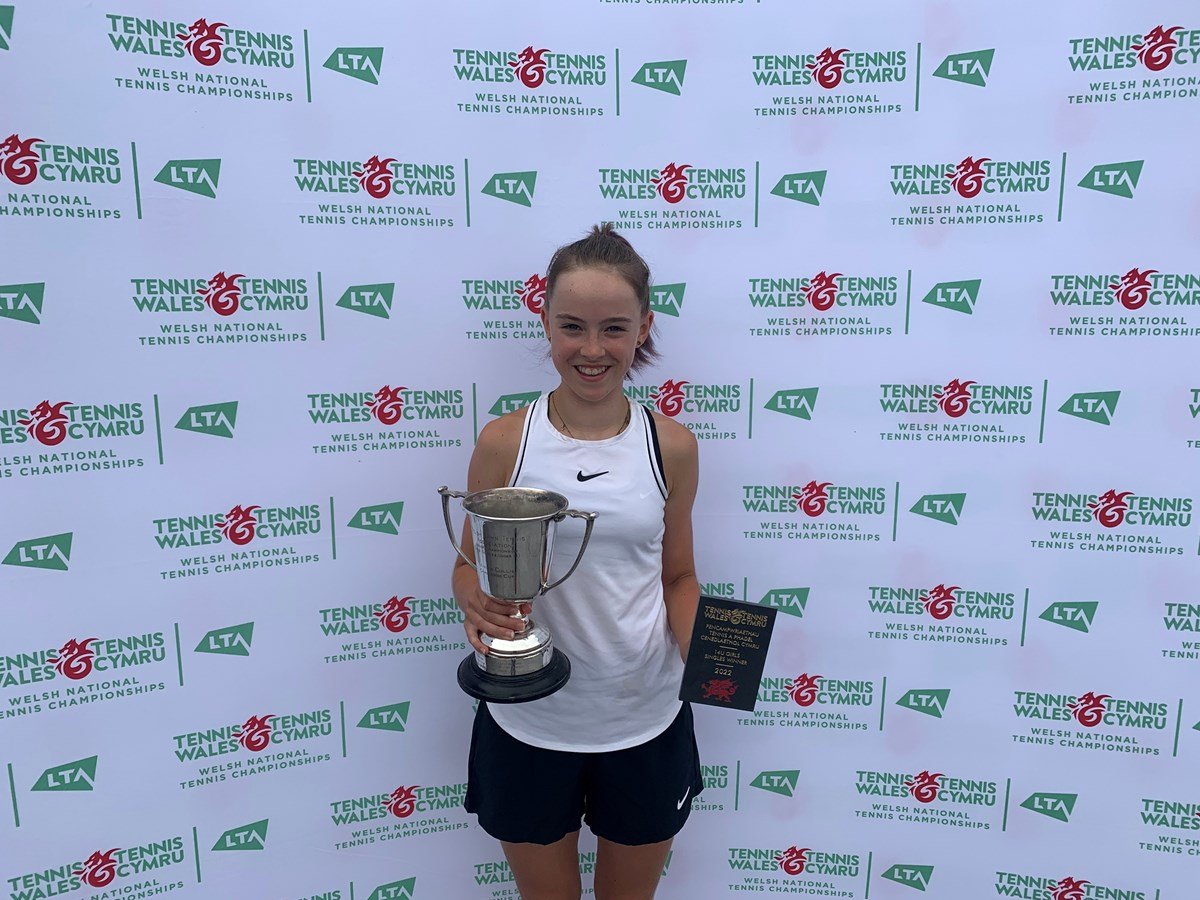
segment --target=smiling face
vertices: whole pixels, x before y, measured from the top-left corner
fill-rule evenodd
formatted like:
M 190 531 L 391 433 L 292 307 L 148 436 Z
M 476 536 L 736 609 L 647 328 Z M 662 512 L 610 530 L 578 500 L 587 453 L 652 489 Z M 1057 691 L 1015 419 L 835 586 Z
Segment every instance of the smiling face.
M 653 319 L 653 312 L 640 313 L 638 296 L 632 286 L 613 270 L 606 267 L 587 267 L 570 271 L 560 276 L 541 316 L 543 325 L 550 340 L 552 361 L 567 388 L 584 400 L 597 401 L 620 389 L 634 359 L 637 346 L 647 338 Z

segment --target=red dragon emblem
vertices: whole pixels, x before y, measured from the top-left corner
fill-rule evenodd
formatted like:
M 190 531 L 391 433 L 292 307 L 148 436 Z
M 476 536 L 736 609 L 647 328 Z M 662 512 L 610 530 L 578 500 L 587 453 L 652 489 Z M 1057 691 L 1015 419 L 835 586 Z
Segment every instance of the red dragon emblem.
M 1072 715 L 1080 725 L 1091 728 L 1095 727 L 1101 723 L 1106 710 L 1105 701 L 1111 699 L 1111 695 L 1097 695 L 1092 692 L 1088 692 L 1077 698 L 1069 707 Z
M 701 686 L 702 699 L 714 699 L 724 703 L 731 703 L 737 689 L 737 684 L 731 678 L 711 678 Z
M 920 803 L 932 803 L 937 799 L 940 788 L 940 779 L 944 773 L 930 773 L 926 770 L 918 774 L 911 779 L 905 781 L 905 786 L 909 788 L 912 797 Z
M 1179 44 L 1174 36 L 1175 32 L 1182 30 L 1182 26 L 1176 26 L 1165 29 L 1161 26 L 1156 26 L 1143 37 L 1143 43 L 1132 45 L 1137 52 L 1137 57 L 1150 71 L 1161 71 L 1171 64 L 1174 51 Z
M 807 863 L 807 854 L 811 848 L 799 848 L 792 846 L 781 853 L 776 854 L 775 861 L 783 872 L 791 876 L 803 874 Z
M 187 33 L 175 35 L 178 39 L 185 40 L 185 49 L 196 61 L 205 66 L 212 66 L 220 61 L 223 43 L 223 38 L 216 30 L 225 27 L 227 23 L 219 22 L 210 24 L 203 18 L 199 18 L 189 27 Z
M 960 588 L 956 586 L 946 587 L 940 583 L 920 599 L 926 610 L 932 617 L 938 620 L 943 620 L 951 616 L 957 599 L 955 592 Z
M 651 179 L 659 194 L 666 202 L 674 204 L 679 202 L 686 196 L 687 182 L 686 170 L 693 168 L 691 164 L 678 165 L 669 162 L 655 178 Z
M 30 138 L 22 140 L 14 133 L 7 137 L 0 145 L 0 170 L 6 178 L 16 185 L 28 185 L 37 179 L 39 156 L 32 146 L 44 140 L 39 138 Z
M 415 785 L 410 787 L 400 786 L 392 792 L 388 800 L 384 804 L 390 814 L 399 818 L 406 818 L 415 812 L 416 799 L 415 790 L 420 787 Z
M 789 695 L 798 706 L 805 707 L 811 706 L 817 699 L 820 681 L 824 677 L 820 675 L 810 676 L 806 674 L 801 674 L 789 681 L 786 687 Z
M 537 274 L 532 274 L 524 283 L 519 295 L 520 302 L 534 315 L 540 315 L 544 308 L 547 285 L 547 279 Z
M 835 302 L 838 288 L 836 279 L 840 277 L 842 273 L 827 274 L 823 270 L 810 280 L 809 285 L 803 289 L 806 301 L 813 309 L 824 312 L 832 308 Z
M 953 189 L 965 199 L 969 199 L 978 195 L 982 188 L 985 176 L 983 164 L 991 161 L 989 157 L 976 160 L 969 156 L 956 165 L 958 166 L 945 176 L 950 179 Z
M 19 424 L 24 425 L 27 431 L 34 439 L 47 446 L 55 446 L 66 438 L 68 418 L 62 409 L 72 405 L 70 400 L 51 405 L 48 401 L 42 401 L 30 411 L 30 419 L 18 419 Z
M 253 512 L 261 507 L 257 505 L 245 507 L 237 505 L 225 515 L 221 530 L 225 537 L 236 545 L 245 545 L 255 538 L 256 520 L 253 516 Z
M 114 848 L 104 853 L 97 851 L 90 855 L 83 863 L 83 869 L 73 870 L 72 874 L 80 877 L 89 886 L 95 888 L 103 888 L 110 884 L 116 877 L 116 862 L 112 856 L 121 848 Z
M 390 632 L 397 633 L 404 631 L 408 626 L 411 613 L 408 603 L 414 598 L 410 596 L 400 598 L 393 596 L 373 615 L 378 619 L 384 628 Z
M 799 494 L 793 494 L 793 499 L 798 502 L 802 511 L 810 517 L 818 517 L 825 512 L 828 499 L 827 489 L 833 482 L 818 483 L 814 480 L 803 486 Z
M 387 197 L 392 190 L 394 175 L 390 165 L 397 160 L 393 158 L 381 159 L 375 154 L 363 164 L 361 169 L 354 170 L 352 174 L 358 179 L 361 187 L 373 198 L 380 199 Z
M 549 49 L 543 48 L 536 51 L 529 44 L 518 56 L 517 60 L 508 62 L 508 65 L 515 70 L 517 76 L 524 86 L 531 89 L 540 87 L 544 81 L 547 65 L 542 57 Z
M 1077 880 L 1068 876 L 1063 878 L 1055 885 L 1051 887 L 1050 900 L 1084 900 L 1085 895 L 1083 886 L 1091 882 L 1084 880 Z
M 683 387 L 690 382 L 668 380 L 656 389 L 655 400 L 657 408 L 662 414 L 672 417 L 677 416 L 683 409 L 685 398 Z
M 843 48 L 835 51 L 831 47 L 827 47 L 816 56 L 815 60 L 807 64 L 806 68 L 813 72 L 818 83 L 822 88 L 833 89 L 841 83 L 846 62 L 842 59 L 842 54 L 846 53 L 848 48 Z
M 94 652 L 88 645 L 100 639 L 95 637 L 78 641 L 71 638 L 57 651 L 58 655 L 52 659 L 48 659 L 59 673 L 73 680 L 80 680 L 87 677 L 93 671 Z
M 260 752 L 264 750 L 270 745 L 271 731 L 270 720 L 276 717 L 272 713 L 261 717 L 250 716 L 234 735 L 240 745 L 249 752 Z
M 386 384 L 374 394 L 373 400 L 364 404 L 369 407 L 372 416 L 385 425 L 394 425 L 402 419 L 403 399 L 401 395 L 407 388 L 403 386 L 394 389 Z
M 954 379 L 943 387 L 938 389 L 934 396 L 938 401 L 939 408 L 951 418 L 957 418 L 962 416 L 968 411 L 971 398 L 970 387 L 977 382 L 969 380 L 965 381 Z
M 1147 303 L 1151 287 L 1150 275 L 1158 274 L 1158 270 L 1145 270 L 1139 271 L 1136 267 L 1123 274 L 1118 283 L 1110 283 L 1109 288 L 1115 292 L 1115 297 L 1126 309 L 1137 310 Z
M 1128 507 L 1127 498 L 1132 495 L 1133 491 L 1124 491 L 1119 493 L 1111 489 L 1098 497 L 1096 501 L 1088 504 L 1088 508 L 1092 510 L 1094 519 L 1107 528 L 1114 528 L 1123 523 Z
M 236 282 L 245 275 L 241 273 L 228 276 L 223 272 L 217 272 L 208 282 L 202 297 L 205 305 L 221 316 L 229 316 L 236 312 L 240 305 L 240 287 Z

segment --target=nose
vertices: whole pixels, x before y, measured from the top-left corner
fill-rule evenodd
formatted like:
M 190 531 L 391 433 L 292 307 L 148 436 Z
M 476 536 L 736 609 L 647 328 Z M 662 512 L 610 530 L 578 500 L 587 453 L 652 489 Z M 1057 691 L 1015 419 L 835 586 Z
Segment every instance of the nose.
M 591 333 L 587 337 L 580 351 L 584 357 L 590 359 L 598 359 L 604 357 L 604 351 L 600 341 L 599 335 Z

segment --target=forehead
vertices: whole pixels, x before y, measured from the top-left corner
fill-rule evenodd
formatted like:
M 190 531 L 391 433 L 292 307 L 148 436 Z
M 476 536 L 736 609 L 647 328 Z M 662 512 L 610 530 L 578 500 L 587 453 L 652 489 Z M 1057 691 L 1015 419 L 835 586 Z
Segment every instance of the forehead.
M 579 316 L 600 314 L 634 316 L 638 313 L 639 301 L 634 288 L 614 270 L 604 267 L 585 267 L 567 272 L 557 279 L 553 294 L 552 308 L 553 313 L 568 313 Z

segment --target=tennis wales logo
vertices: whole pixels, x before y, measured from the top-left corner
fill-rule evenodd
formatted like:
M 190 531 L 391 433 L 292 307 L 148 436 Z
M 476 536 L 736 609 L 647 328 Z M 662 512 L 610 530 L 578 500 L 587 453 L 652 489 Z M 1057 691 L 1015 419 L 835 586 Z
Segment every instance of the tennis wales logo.
M 394 595 L 387 601 L 374 614 L 383 628 L 392 633 L 401 633 L 408 627 L 412 611 L 408 604 L 415 598 L 409 595 L 401 599 Z
M 991 158 L 981 158 L 977 160 L 968 156 L 956 165 L 953 171 L 949 172 L 946 177 L 950 180 L 952 186 L 957 193 L 965 199 L 970 199 L 978 195 L 982 189 L 986 174 L 983 167 L 984 163 L 991 162 Z
M 1153 287 L 1150 276 L 1158 274 L 1158 270 L 1149 269 L 1141 270 L 1134 267 L 1120 277 L 1119 281 L 1108 285 L 1117 301 L 1126 309 L 1135 310 L 1142 308 L 1150 298 L 1150 294 Z
M 820 683 L 823 676 L 817 675 L 811 676 L 805 673 L 797 676 L 793 679 L 789 680 L 786 686 L 787 693 L 798 706 L 805 707 L 811 706 L 816 702 L 820 688 Z
M 519 298 L 522 305 L 533 315 L 540 315 L 544 308 L 548 282 L 546 277 L 535 273 L 526 279 L 520 289 Z
M 1105 701 L 1111 699 L 1111 695 L 1103 694 L 1098 695 L 1090 691 L 1074 699 L 1068 707 L 1073 718 L 1081 725 L 1085 727 L 1093 728 L 1102 723 L 1106 710 Z
M 652 181 L 659 196 L 668 203 L 674 204 L 680 202 L 687 194 L 688 181 L 686 172 L 693 167 L 688 164 L 678 165 L 672 162 L 667 164 Z
M 43 142 L 41 138 L 21 138 L 15 132 L 0 142 L 0 172 L 4 177 L 15 185 L 23 186 L 32 183 L 38 176 L 39 153 L 33 146 Z

